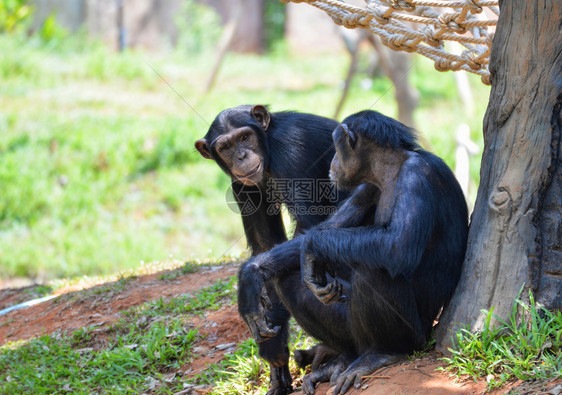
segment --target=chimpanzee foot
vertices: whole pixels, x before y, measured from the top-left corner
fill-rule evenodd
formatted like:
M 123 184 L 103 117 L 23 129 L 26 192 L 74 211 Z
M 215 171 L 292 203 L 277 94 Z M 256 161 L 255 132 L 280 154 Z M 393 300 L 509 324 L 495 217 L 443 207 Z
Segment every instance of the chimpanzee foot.
M 322 365 L 338 355 L 340 354 L 328 346 L 322 343 L 314 346 L 308 350 L 302 349 L 294 351 L 294 358 L 299 368 L 304 369 L 309 365 L 311 365 L 311 370 L 314 371 L 318 369 Z
M 270 382 L 270 386 L 268 391 L 266 395 L 285 395 L 289 394 L 293 392 L 292 385 L 292 378 L 289 369 L 288 364 L 283 365 L 285 366 L 279 367 L 271 367 Z
M 352 385 L 356 388 L 360 388 L 362 379 L 363 377 L 372 373 L 382 367 L 393 363 L 403 359 L 405 355 L 385 354 L 370 352 L 362 355 L 351 364 L 347 369 L 336 376 L 333 376 L 331 383 L 334 387 L 332 394 L 336 395 L 341 394 L 345 394 Z
M 337 377 L 340 373 L 344 371 L 351 361 L 342 355 L 333 358 L 320 367 L 304 377 L 303 380 L 302 390 L 304 394 L 311 395 L 315 393 L 316 384 L 330 381 L 333 376 Z

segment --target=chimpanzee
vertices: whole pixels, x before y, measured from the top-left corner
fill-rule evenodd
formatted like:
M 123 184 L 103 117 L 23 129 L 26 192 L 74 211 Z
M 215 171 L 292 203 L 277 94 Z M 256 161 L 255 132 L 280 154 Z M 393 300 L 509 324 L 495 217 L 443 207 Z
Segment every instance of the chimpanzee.
M 240 209 L 247 241 L 253 255 L 269 250 L 275 245 L 287 240 L 285 233 L 280 207 L 284 202 L 296 223 L 295 235 L 325 220 L 335 209 L 346 193 L 337 193 L 329 179 L 330 162 L 335 152 L 331 136 L 339 122 L 311 114 L 292 112 L 270 113 L 264 105 L 243 105 L 222 111 L 213 122 L 204 138 L 197 141 L 195 147 L 203 157 L 214 160 L 232 179 L 232 189 Z M 289 372 L 288 327 L 289 314 L 277 297 L 273 288 L 269 287 L 268 292 L 273 303 L 267 314 L 268 322 L 283 328 L 279 335 L 259 345 L 260 355 L 271 364 L 271 393 L 290 391 L 292 379 Z
M 286 240 L 282 217 L 279 208 L 283 202 L 296 222 L 295 235 L 321 222 L 334 212 L 340 199 L 329 183 L 330 162 L 334 154 L 331 134 L 338 125 L 337 121 L 311 114 L 286 111 L 270 113 L 264 105 L 242 105 L 221 111 L 213 122 L 204 138 L 197 141 L 195 147 L 203 157 L 214 160 L 232 179 L 232 188 L 241 211 L 247 242 L 254 255 L 268 250 Z
M 363 111 L 346 118 L 333 134 L 336 151 L 331 168 L 331 176 L 337 186 L 350 191 L 350 195 L 333 216 L 304 234 L 253 258 L 244 264 L 239 273 L 239 311 L 257 341 L 271 338 L 283 330 L 267 321 L 265 311 L 269 308 L 268 289 L 274 288 L 284 304 L 304 330 L 323 343 L 319 348 L 297 352 L 297 361 L 302 364 L 314 362 L 313 371 L 304 378 L 303 389 L 306 394 L 314 394 L 316 383 L 328 381 L 335 385 L 334 394 L 344 394 L 352 385 L 359 386 L 362 377 L 423 347 L 429 338 L 433 322 L 440 309 L 448 302 L 458 281 L 465 252 L 468 227 L 467 206 L 460 187 L 453 174 L 442 160 L 419 147 L 413 131 L 397 121 L 373 111 Z

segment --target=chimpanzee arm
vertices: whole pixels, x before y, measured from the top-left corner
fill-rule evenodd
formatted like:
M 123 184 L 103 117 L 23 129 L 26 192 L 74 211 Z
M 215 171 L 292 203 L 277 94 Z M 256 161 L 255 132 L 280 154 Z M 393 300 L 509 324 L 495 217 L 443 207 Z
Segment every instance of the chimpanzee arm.
M 263 341 L 277 334 L 278 328 L 271 329 L 265 319 L 265 311 L 270 304 L 265 284 L 269 279 L 294 271 L 300 271 L 300 262 L 301 246 L 305 236 L 297 236 L 291 240 L 276 246 L 268 251 L 252 258 L 242 265 L 239 272 L 238 308 L 240 314 L 247 324 L 253 337 L 258 341 Z M 379 189 L 371 184 L 362 184 L 354 190 L 350 197 L 345 201 L 335 214 L 326 221 L 313 229 L 322 229 L 360 225 L 365 219 L 365 215 L 377 204 L 380 193 Z
M 369 226 L 340 229 L 323 229 L 309 232 L 304 237 L 301 260 L 301 268 L 305 284 L 324 302 L 338 301 L 337 283 L 327 285 L 326 274 L 329 269 L 328 264 L 336 267 L 343 265 L 353 268 L 375 268 L 386 269 L 393 278 L 399 275 L 410 276 L 420 263 L 422 255 L 432 235 L 436 221 L 436 207 L 444 202 L 438 202 L 430 184 L 422 175 L 411 174 L 401 178 L 397 182 L 395 190 L 395 202 L 390 222 L 382 226 Z
M 330 216 L 327 220 L 313 228 L 312 231 L 319 229 L 347 228 L 359 226 L 363 224 L 367 216 L 374 214 L 374 210 L 380 198 L 380 189 L 371 183 L 363 183 L 356 187 L 351 194 L 338 209 L 334 214 Z
M 271 307 L 266 287 L 267 280 L 282 273 L 300 270 L 300 254 L 302 235 L 291 240 L 276 246 L 271 250 L 251 258 L 241 266 L 238 275 L 238 308 L 240 315 L 248 326 L 253 337 L 259 342 L 276 335 L 280 328 L 270 328 L 266 319 L 265 310 Z
M 271 211 L 271 204 L 266 202 L 267 195 L 257 186 L 249 186 L 233 181 L 232 186 L 233 193 L 239 207 L 248 245 L 252 251 L 252 255 L 256 255 L 262 252 L 270 250 L 274 246 L 287 240 L 280 210 Z
M 366 183 L 357 187 L 339 209 L 329 219 L 310 230 L 306 233 L 314 233 L 317 228 L 322 230 L 358 226 L 362 224 L 366 217 L 376 205 L 380 196 L 380 191 L 374 184 Z M 290 271 L 301 269 L 299 259 L 293 259 L 300 256 L 301 244 L 303 240 L 303 236 L 297 236 L 291 240 L 275 247 L 269 251 L 249 260 L 244 266 L 252 267 L 252 270 L 258 270 L 264 280 L 268 280 L 273 277 L 285 274 Z

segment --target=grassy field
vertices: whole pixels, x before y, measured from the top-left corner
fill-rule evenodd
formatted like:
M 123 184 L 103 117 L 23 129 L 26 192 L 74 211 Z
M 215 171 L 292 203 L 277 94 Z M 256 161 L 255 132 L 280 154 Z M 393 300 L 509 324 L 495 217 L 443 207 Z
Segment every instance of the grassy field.
M 209 276 L 213 266 L 186 264 L 172 271 L 162 272 L 147 283 L 146 276 L 129 275 L 82 291 L 63 294 L 49 304 L 52 314 L 49 318 L 25 309 L 10 315 L 0 323 L 0 345 L 0 394 L 46 394 L 81 393 L 133 394 L 144 393 L 169 394 L 199 389 L 198 393 L 221 394 L 265 394 L 269 384 L 269 366 L 258 356 L 256 342 L 240 329 L 243 325 L 236 313 L 236 265 L 216 267 L 214 273 L 223 269 L 234 269 L 203 286 L 203 277 Z M 366 393 L 381 393 L 392 386 L 389 376 L 402 376 L 401 393 L 419 392 L 420 388 L 438 389 L 450 394 L 481 393 L 485 388 L 490 390 L 503 388 L 502 393 L 557 393 L 546 391 L 546 383 L 553 389 L 562 374 L 562 312 L 551 313 L 538 306 L 530 294 L 530 303 L 515 302 L 512 315 L 505 321 L 499 320 L 499 328 L 491 324 L 494 311 L 488 311 L 482 332 L 473 334 L 464 328 L 456 334 L 457 345 L 446 358 L 440 358 L 440 368 L 450 376 L 424 373 L 424 380 L 408 384 L 418 370 L 436 359 L 433 353 L 418 352 L 399 365 L 376 374 L 376 378 L 365 383 Z M 174 296 L 160 297 L 141 303 L 134 294 L 138 288 L 150 285 L 161 290 L 173 287 L 179 285 Z M 290 350 L 309 348 L 314 342 L 293 321 L 290 333 Z M 296 387 L 300 386 L 305 371 L 298 368 L 292 357 L 289 366 Z M 23 326 L 35 328 L 36 335 L 28 339 L 16 330 Z M 53 323 L 64 320 L 63 330 L 54 330 Z M 517 306 L 526 313 L 518 324 Z M 87 326 L 76 326 L 76 319 L 83 324 L 90 322 Z M 129 306 L 117 312 L 115 307 Z M 477 381 L 482 384 L 476 387 L 470 385 Z M 211 357 L 210 349 L 219 354 Z
M 298 56 L 287 53 L 282 46 L 267 56 L 228 55 L 214 90 L 206 96 L 202 93 L 214 56 L 205 52 L 197 56 L 175 53 L 165 55 L 139 52 L 112 53 L 101 45 L 80 40 L 53 47 L 16 37 L 0 35 L 0 211 L 0 278 L 29 277 L 39 281 L 71 276 L 102 274 L 138 266 L 139 262 L 174 257 L 180 259 L 216 259 L 224 255 L 239 255 L 246 249 L 240 218 L 225 205 L 229 181 L 214 164 L 201 158 L 193 148 L 194 141 L 203 135 L 218 112 L 227 107 L 255 103 L 270 104 L 273 111 L 291 109 L 331 116 L 338 100 L 348 60 L 345 54 Z M 475 116 L 467 117 L 457 94 L 453 74 L 436 72 L 429 61 L 416 57 L 410 80 L 420 92 L 420 104 L 415 117 L 420 132 L 438 155 L 454 166 L 454 132 L 460 123 L 468 123 L 473 138 L 482 147 L 482 122 L 489 91 L 477 78 L 471 78 L 476 110 Z M 358 74 L 342 116 L 370 107 L 391 116 L 397 116 L 390 80 L 376 78 L 368 89 L 360 87 L 365 75 Z M 479 158 L 475 158 L 470 169 L 474 184 L 478 182 Z

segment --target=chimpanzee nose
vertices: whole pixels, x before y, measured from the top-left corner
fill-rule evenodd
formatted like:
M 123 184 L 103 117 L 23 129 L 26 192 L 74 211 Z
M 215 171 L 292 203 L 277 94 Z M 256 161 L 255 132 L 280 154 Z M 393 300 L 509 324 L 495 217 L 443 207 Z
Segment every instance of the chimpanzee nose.
M 238 160 L 243 160 L 246 156 L 246 152 L 244 151 L 238 151 L 236 156 Z

